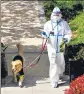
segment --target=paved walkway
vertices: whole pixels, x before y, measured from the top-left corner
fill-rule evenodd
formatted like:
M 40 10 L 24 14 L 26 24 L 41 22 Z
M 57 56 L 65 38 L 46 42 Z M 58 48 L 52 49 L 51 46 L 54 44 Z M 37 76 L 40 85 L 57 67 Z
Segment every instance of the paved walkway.
M 32 50 L 36 51 L 34 52 L 39 52 L 41 51 L 37 51 L 41 48 L 42 39 L 41 36 L 42 22 L 41 24 L 39 16 L 40 8 L 40 2 L 36 1 L 35 2 L 29 1 L 21 1 L 23 2 L 17 1 L 2 1 L 1 5 L 2 9 L 2 28 L 2 36 L 3 34 L 2 40 L 5 41 L 3 42 L 8 44 L 11 43 L 16 42 L 15 44 L 18 42 L 18 41 L 23 43 L 24 47 L 24 52 L 29 52 L 27 51 L 33 52 Z M 59 88 L 53 89 L 50 84 L 48 76 L 49 64 L 47 56 L 47 54 L 44 54 L 41 58 L 40 62 L 34 69 L 26 70 L 25 75 L 28 75 L 25 78 L 23 85 L 24 85 L 23 88 L 20 88 L 16 86 L 18 85 L 12 82 L 7 83 L 5 86 L 1 87 L 1 94 L 35 94 L 64 94 L 64 91 L 67 86 L 68 88 L 68 82 L 63 83 L 65 84 L 60 84 Z M 16 53 L 14 52 L 17 52 L 17 49 L 15 45 L 14 45 L 10 45 L 6 51 L 6 59 L 8 63 L 8 74 L 11 75 L 11 68 L 10 64 L 12 60 L 12 59 Z M 25 65 L 28 65 L 29 61 L 30 61 L 34 60 L 39 53 L 24 53 L 25 61 Z M 11 77 L 9 77 L 6 82 L 8 82 L 10 78 Z M 15 51 L 14 49 L 15 47 Z
M 6 85 L 1 87 L 1 94 L 64 94 L 64 91 L 67 87 L 68 89 L 68 86 L 69 82 L 67 81 L 68 82 L 64 81 L 59 81 L 59 88 L 52 88 L 49 81 L 49 78 L 39 77 L 32 77 L 34 76 L 30 77 L 27 76 L 24 81 L 23 84 L 23 88 L 20 88 L 17 86 L 18 85 L 13 82 L 10 82 L 6 84 Z
M 67 87 L 68 89 L 69 83 L 69 81 L 62 81 L 64 82 L 59 81 L 59 88 L 53 88 L 51 87 L 48 75 L 49 73 L 48 74 L 49 70 L 49 63 L 48 58 L 46 53 L 44 54 L 43 54 L 40 61 L 35 67 L 31 68 L 28 69 L 24 71 L 26 76 L 23 83 L 23 88 L 19 88 L 18 85 L 11 81 L 10 82 L 11 76 L 7 77 L 6 82 L 7 84 L 6 85 L 1 87 L 1 94 L 20 94 L 18 93 L 23 94 L 64 94 L 64 91 Z M 40 51 L 36 50 L 35 49 L 35 54 L 33 51 L 29 50 L 31 52 L 25 53 L 27 50 L 28 52 L 27 48 L 25 48 L 24 55 L 25 60 L 24 64 L 25 66 L 29 64 L 29 61 L 33 61 L 39 54 L 38 52 Z M 6 59 L 8 63 L 8 74 L 11 75 L 12 75 L 11 72 L 11 64 L 10 64 L 12 60 L 12 59 L 15 55 L 17 51 L 17 49 L 13 49 L 15 48 L 11 49 L 7 49 L 6 54 Z

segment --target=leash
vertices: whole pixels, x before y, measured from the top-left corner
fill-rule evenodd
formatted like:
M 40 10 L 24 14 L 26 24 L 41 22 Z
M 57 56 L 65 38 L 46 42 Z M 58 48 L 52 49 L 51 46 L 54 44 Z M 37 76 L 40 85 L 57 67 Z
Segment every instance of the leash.
M 42 47 L 41 50 L 40 55 L 39 55 L 28 65 L 22 68 L 24 68 L 24 69 L 35 66 L 39 61 L 45 48 L 48 38 L 47 38 L 44 44 L 43 46 L 43 44 L 44 40 L 42 43 Z M 3 86 L 5 86 L 14 79 L 13 78 L 13 77 L 9 79 Z M 35 64 L 34 62 L 37 60 L 37 62 Z
M 40 55 L 39 55 L 28 65 L 22 68 L 24 68 L 24 69 L 35 66 L 39 61 L 42 55 L 46 45 L 48 38 L 47 38 L 44 44 L 43 46 L 43 44 L 44 40 L 43 39 L 41 50 Z M 5 86 L 6 85 L 13 80 L 13 77 L 9 79 L 4 85 Z M 37 60 L 37 62 L 35 64 L 34 62 Z M 12 44 L 14 44 L 13 42 Z M 8 45 L 7 46 L 8 48 Z
M 40 55 L 37 56 L 29 65 L 22 68 L 28 68 L 28 67 L 32 67 L 35 66 L 39 61 L 42 55 L 44 50 L 45 50 L 45 48 L 48 38 L 46 40 L 43 46 L 44 39 L 42 43 L 42 48 L 41 49 Z M 36 63 L 34 63 L 36 61 Z M 37 60 L 37 61 L 36 60 Z
M 30 64 L 28 67 L 32 66 L 30 67 L 32 67 L 38 63 L 42 55 L 44 50 L 45 50 L 45 48 L 47 41 L 50 36 L 50 32 L 48 37 L 47 37 L 45 42 L 43 46 L 44 39 L 42 43 L 42 48 L 39 56 L 31 63 Z M 38 61 L 36 63 L 32 63 L 36 60 Z

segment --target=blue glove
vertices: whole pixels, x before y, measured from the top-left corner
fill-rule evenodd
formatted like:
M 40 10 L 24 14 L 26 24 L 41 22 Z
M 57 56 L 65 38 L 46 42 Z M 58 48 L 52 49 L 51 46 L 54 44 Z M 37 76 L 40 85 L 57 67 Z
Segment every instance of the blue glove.
M 45 33 L 44 31 L 40 33 L 42 34 L 42 35 L 46 37 L 47 37 L 46 31 Z

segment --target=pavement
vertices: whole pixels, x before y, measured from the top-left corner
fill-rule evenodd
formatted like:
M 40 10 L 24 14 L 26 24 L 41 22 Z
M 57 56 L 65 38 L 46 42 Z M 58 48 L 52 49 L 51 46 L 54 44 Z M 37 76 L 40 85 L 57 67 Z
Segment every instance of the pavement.
M 9 50 L 9 48 L 6 52 L 6 58 L 8 66 L 8 78 L 7 76 L 5 80 L 5 84 L 6 85 L 2 84 L 1 89 L 1 94 L 19 94 L 17 93 L 24 94 L 64 94 L 64 90 L 69 87 L 69 79 L 64 81 L 59 81 L 59 87 L 57 88 L 52 88 L 52 87 L 49 80 L 49 63 L 47 53 L 44 53 L 41 58 L 38 64 L 32 68 L 29 68 L 24 71 L 25 73 L 25 78 L 23 84 L 23 88 L 18 87 L 18 84 L 13 82 L 12 80 L 11 82 L 12 78 L 11 67 L 10 65 L 12 64 L 10 64 L 12 60 L 12 59 L 17 53 L 17 49 L 13 50 L 15 49 Z M 30 49 L 28 50 L 26 46 L 24 53 L 24 58 L 25 60 L 24 65 L 26 66 L 28 65 L 30 61 L 32 61 L 39 55 L 39 51 L 35 49 L 35 53 L 34 50 L 32 52 L 33 47 L 30 51 Z M 27 52 L 28 51 L 30 52 Z
M 23 83 L 23 87 L 22 88 L 18 87 L 18 84 L 13 82 L 13 81 L 10 80 L 12 76 L 11 76 L 7 78 L 6 81 L 5 85 L 2 85 L 1 90 L 1 94 L 20 94 L 18 93 L 23 94 L 64 94 L 64 91 L 67 87 L 68 89 L 69 84 L 69 81 L 61 81 L 60 79 L 59 83 L 59 87 L 57 88 L 52 88 L 49 80 L 49 77 L 45 78 L 44 77 L 40 77 L 30 76 L 32 77 L 26 76 Z

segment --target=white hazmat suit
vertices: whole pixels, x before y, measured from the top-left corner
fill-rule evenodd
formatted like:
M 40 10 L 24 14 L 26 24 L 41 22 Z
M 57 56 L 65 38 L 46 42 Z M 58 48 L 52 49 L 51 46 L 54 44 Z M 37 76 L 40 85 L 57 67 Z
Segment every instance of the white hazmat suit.
M 61 18 L 62 16 L 59 8 L 57 7 L 56 6 L 53 10 L 52 14 L 51 15 L 51 20 L 47 21 L 44 25 L 44 32 L 43 30 L 42 35 L 44 38 L 48 38 L 47 44 L 47 48 L 48 54 L 50 65 L 49 74 L 51 83 L 53 87 L 57 87 L 55 83 L 59 84 L 58 83 L 59 79 L 60 74 L 61 76 L 65 70 L 65 63 L 64 56 L 63 52 L 60 52 L 60 46 L 62 42 L 63 39 L 66 39 L 68 44 L 69 40 L 70 41 L 72 34 L 70 29 L 69 26 L 66 21 L 65 21 Z

